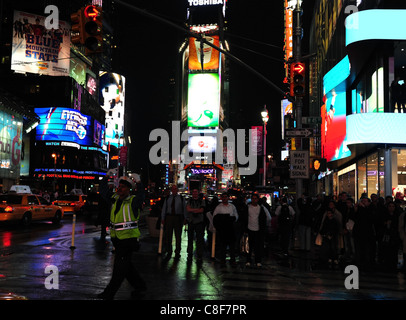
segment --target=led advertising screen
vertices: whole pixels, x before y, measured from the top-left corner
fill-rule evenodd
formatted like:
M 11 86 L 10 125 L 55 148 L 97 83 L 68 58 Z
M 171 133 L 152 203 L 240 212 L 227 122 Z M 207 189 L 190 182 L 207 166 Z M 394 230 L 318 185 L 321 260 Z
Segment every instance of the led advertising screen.
M 355 144 L 373 143 L 388 144 L 406 144 L 406 125 L 405 127 L 406 119 L 406 114 L 402 113 L 374 113 L 368 113 L 352 114 L 347 117 L 347 141 L 348 145 Z
M 97 92 L 97 81 L 94 77 L 89 74 L 86 74 L 86 88 L 90 95 L 94 96 Z
M 203 128 L 214 127 L 219 127 L 220 93 L 220 81 L 218 73 L 202 73 L 200 74 L 189 74 L 188 85 L 188 127 L 199 127 Z
M 125 100 L 125 77 L 115 73 L 101 72 L 99 75 L 99 87 L 101 106 L 106 113 L 106 121 L 105 125 L 106 129 L 106 143 L 118 147 L 119 143 L 119 138 L 124 135 L 124 122 Z
M 79 59 L 74 57 L 71 57 L 70 62 L 70 77 L 74 79 L 76 82 L 82 86 L 85 86 L 86 80 L 86 64 Z
M 188 150 L 194 153 L 212 153 L 216 151 L 216 147 L 217 137 L 215 136 L 190 136 L 188 140 Z
M 96 120 L 94 120 L 94 136 L 93 140 L 95 145 L 102 147 L 105 145 L 105 126 L 98 121 Z
M 0 170 L 2 177 L 17 179 L 20 175 L 21 159 L 24 153 L 24 147 L 22 141 L 22 130 L 23 126 L 22 119 L 18 119 L 14 116 L 0 110 Z
M 63 21 L 59 20 L 59 29 L 55 30 L 50 30 L 45 28 L 44 23 L 46 17 L 34 14 L 14 10 L 12 51 L 11 64 L 11 69 L 18 72 L 26 72 L 54 76 L 69 76 L 70 72 L 70 25 Z
M 346 139 L 346 80 L 350 74 L 351 67 L 348 56 L 346 56 L 329 71 L 323 78 L 323 84 L 325 95 L 325 102 L 321 109 L 322 126 L 321 127 L 321 135 L 322 155 L 328 162 L 341 159 L 350 156 L 351 153 L 347 146 Z
M 327 98 L 326 102 L 321 109 L 322 125 L 321 131 L 322 155 L 327 161 L 327 162 L 341 159 L 350 156 L 351 153 L 346 144 L 346 92 L 342 92 Z
M 196 38 L 192 37 L 189 40 L 189 70 L 202 70 L 202 51 L 203 53 L 203 70 L 215 70 L 219 69 L 219 62 L 220 52 L 214 48 L 203 42 L 203 47 L 201 47 L 200 42 Z M 212 36 L 205 36 L 205 40 L 218 47 L 220 46 L 219 37 L 217 34 Z
M 76 144 L 83 145 L 92 146 L 93 144 L 94 135 L 91 117 L 81 114 L 78 110 L 67 108 L 58 108 L 55 107 L 51 108 L 35 108 L 35 113 L 40 117 L 40 122 L 36 129 L 36 141 L 60 141 L 78 143 Z

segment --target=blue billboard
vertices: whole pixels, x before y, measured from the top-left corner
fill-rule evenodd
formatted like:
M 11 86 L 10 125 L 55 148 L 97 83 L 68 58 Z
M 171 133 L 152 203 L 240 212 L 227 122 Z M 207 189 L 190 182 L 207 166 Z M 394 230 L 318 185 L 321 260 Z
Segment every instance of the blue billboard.
M 84 115 L 77 110 L 69 108 L 64 108 L 53 107 L 49 108 L 35 108 L 35 112 L 40 119 L 40 123 L 36 128 L 36 141 L 57 141 L 70 142 L 86 146 L 92 146 L 95 144 L 102 147 L 104 143 L 105 127 L 95 120 L 93 122 L 91 116 Z

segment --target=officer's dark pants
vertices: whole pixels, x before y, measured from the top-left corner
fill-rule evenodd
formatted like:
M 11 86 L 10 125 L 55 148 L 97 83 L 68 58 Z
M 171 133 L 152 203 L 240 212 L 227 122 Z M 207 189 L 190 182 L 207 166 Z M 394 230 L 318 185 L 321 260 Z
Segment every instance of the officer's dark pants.
M 136 269 L 132 263 L 132 254 L 138 247 L 138 243 L 136 238 L 125 239 L 123 240 L 119 240 L 115 238 L 112 238 L 112 241 L 115 248 L 115 255 L 113 271 L 112 277 L 109 284 L 105 290 L 109 295 L 114 296 L 119 289 L 124 279 L 126 279 L 133 286 L 135 290 L 139 289 L 146 290 L 146 283 L 141 277 Z

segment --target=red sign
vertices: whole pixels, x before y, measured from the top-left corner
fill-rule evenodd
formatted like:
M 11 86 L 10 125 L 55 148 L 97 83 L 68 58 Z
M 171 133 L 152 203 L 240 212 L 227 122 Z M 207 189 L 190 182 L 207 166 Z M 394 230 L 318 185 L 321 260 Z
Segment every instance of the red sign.
M 126 166 L 127 162 L 127 151 L 128 147 L 126 146 L 124 146 L 120 148 L 119 156 L 120 158 L 120 163 L 122 166 Z

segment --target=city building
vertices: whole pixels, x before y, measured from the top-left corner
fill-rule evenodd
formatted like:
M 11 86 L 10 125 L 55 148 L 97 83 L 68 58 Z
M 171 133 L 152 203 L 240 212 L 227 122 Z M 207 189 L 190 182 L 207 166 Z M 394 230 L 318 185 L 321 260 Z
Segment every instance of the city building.
M 320 141 L 320 155 L 327 160 L 327 170 L 321 173 L 312 181 L 309 187 L 313 193 L 322 193 L 334 195 L 345 192 L 355 199 L 359 199 L 363 193 L 368 195 L 375 194 L 382 197 L 390 196 L 404 200 L 406 188 L 406 149 L 405 128 L 406 113 L 403 97 L 404 83 L 406 79 L 406 40 L 401 22 L 406 18 L 406 6 L 403 2 L 387 0 L 373 1 L 318 0 L 315 5 L 312 24 L 310 30 L 310 52 L 316 55 L 309 62 L 309 113 L 313 116 L 321 116 Z
M 12 184 L 30 184 L 34 190 L 68 192 L 73 189 L 81 189 L 86 193 L 95 188 L 108 169 L 118 167 L 118 161 L 111 160 L 111 156 L 119 156 L 120 138 L 124 138 L 124 114 L 120 114 L 120 125 L 110 121 L 113 113 L 104 109 L 104 92 L 108 91 L 106 82 L 112 82 L 111 77 L 103 78 L 103 74 L 112 74 L 113 30 L 110 25 L 110 17 L 114 9 L 112 1 L 50 1 L 30 2 L 29 1 L 2 1 L 0 13 L 0 35 L 1 39 L 0 58 L 0 101 L 3 125 L 1 131 L 4 136 L 4 151 L 1 156 L 0 183 L 6 192 Z M 97 33 L 88 33 L 71 27 L 79 22 L 75 20 L 72 15 L 83 12 L 88 9 L 87 22 L 97 23 Z M 86 37 L 90 40 L 98 39 L 97 46 L 89 49 L 87 45 L 76 40 L 81 37 Z M 119 129 L 119 134 L 114 135 L 114 144 L 111 137 L 106 135 L 111 125 Z M 54 14 L 57 19 L 48 19 Z M 124 92 L 124 86 L 120 93 Z

